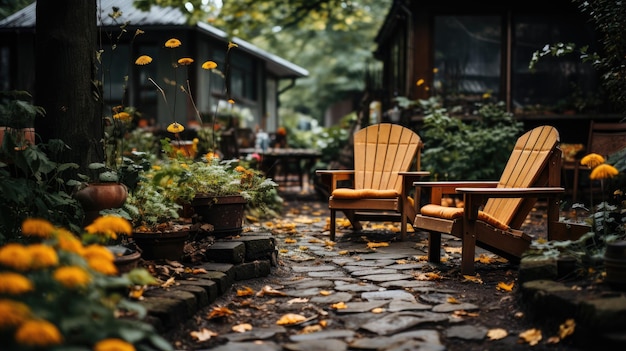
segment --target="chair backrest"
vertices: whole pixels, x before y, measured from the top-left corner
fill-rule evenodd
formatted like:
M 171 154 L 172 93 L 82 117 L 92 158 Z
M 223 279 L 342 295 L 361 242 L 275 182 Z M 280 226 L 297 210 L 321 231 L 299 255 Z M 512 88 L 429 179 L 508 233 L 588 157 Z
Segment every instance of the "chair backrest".
M 551 157 L 558 150 L 558 158 L 562 157 L 558 148 L 559 140 L 559 132 L 552 126 L 541 126 L 528 131 L 518 139 L 499 181 L 498 188 L 545 186 L 546 174 L 549 170 Z M 528 212 L 533 207 L 523 206 L 524 200 L 519 198 L 491 198 L 486 203 L 483 210 L 503 223 L 510 225 L 515 228 L 520 222 L 512 224 L 514 218 L 525 218 L 528 213 L 519 213 L 524 211 Z M 556 171 L 560 175 L 560 162 Z M 558 186 L 559 183 L 550 185 Z
M 626 123 L 600 123 L 591 121 L 587 153 L 596 153 L 601 155 L 606 158 L 607 156 L 620 150 L 626 147 Z
M 419 156 L 422 144 L 419 135 L 413 131 L 400 125 L 388 123 L 373 124 L 354 133 L 354 151 L 355 189 L 365 189 L 388 190 L 394 189 L 400 194 L 402 190 L 402 180 L 398 172 L 411 170 L 412 165 L 416 170 L 420 170 L 420 160 Z

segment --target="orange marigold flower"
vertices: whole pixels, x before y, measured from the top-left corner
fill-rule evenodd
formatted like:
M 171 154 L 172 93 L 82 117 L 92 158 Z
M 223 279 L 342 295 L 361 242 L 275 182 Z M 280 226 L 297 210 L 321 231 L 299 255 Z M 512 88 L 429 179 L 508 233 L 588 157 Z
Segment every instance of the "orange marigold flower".
M 38 269 L 55 266 L 59 263 L 59 259 L 55 249 L 47 245 L 41 244 L 34 244 L 27 247 L 27 249 L 31 258 L 31 268 Z
M 113 118 L 119 120 L 123 122 L 129 122 L 132 120 L 132 116 L 128 113 L 126 112 L 120 112 L 113 115 Z
M 416 83 L 417 86 L 420 86 L 424 84 L 425 82 L 425 80 L 423 79 L 419 79 Z
M 590 153 L 582 158 L 580 162 L 581 164 L 590 168 L 593 168 L 605 162 L 605 161 L 604 157 L 596 153 Z
M 118 272 L 117 268 L 113 262 L 113 260 L 109 260 L 101 257 L 90 257 L 92 258 L 87 258 L 87 262 L 90 268 L 96 271 L 105 275 L 116 275 Z
M 229 99 L 227 102 L 230 104 L 235 104 L 235 100 L 233 99 Z
M 100 245 L 93 244 L 86 247 L 83 252 L 83 256 L 87 259 L 98 258 L 112 262 L 114 261 L 114 254 L 104 246 Z
M 23 345 L 45 348 L 49 346 L 61 344 L 63 340 L 61 333 L 55 325 L 45 320 L 29 320 L 22 324 L 15 333 L 15 338 L 17 342 Z
M 213 61 L 207 61 L 203 63 L 201 67 L 206 70 L 209 70 L 217 68 L 217 63 Z
M 44 219 L 30 218 L 23 221 L 22 226 L 22 234 L 29 236 L 33 236 L 43 238 L 49 238 L 55 230 L 54 225 L 50 222 Z
M 96 351 L 135 351 L 135 347 L 131 344 L 121 339 L 115 338 L 110 338 L 102 340 L 95 344 L 93 350 Z
M 244 172 L 246 171 L 245 167 L 239 165 L 239 167 L 238 165 L 235 169 L 235 171 L 240 172 Z
M 4 329 L 13 328 L 18 326 L 25 322 L 30 316 L 30 311 L 29 307 L 25 304 L 20 302 L 7 299 L 0 299 L 0 329 Z
M 30 254 L 28 250 L 24 245 L 16 243 L 10 243 L 0 247 L 0 265 L 12 268 L 19 271 L 25 271 L 30 268 L 32 259 Z
M 619 171 L 613 166 L 608 164 L 601 164 L 593 169 L 591 172 L 590 177 L 591 180 L 597 180 L 611 178 L 617 175 L 618 175 Z
M 59 228 L 57 232 L 58 246 L 62 250 L 79 254 L 81 254 L 83 250 L 83 244 L 74 234 L 67 230 L 63 228 Z
M 19 295 L 33 290 L 34 288 L 32 282 L 26 277 L 20 274 L 9 272 L 0 273 L 0 294 Z
M 179 133 L 183 131 L 184 131 L 184 126 L 176 122 L 174 122 L 167 127 L 167 131 L 173 133 Z
M 59 268 L 54 271 L 53 276 L 55 280 L 56 280 L 65 287 L 71 289 L 85 286 L 91 281 L 91 277 L 89 273 L 82 268 L 77 266 L 65 266 Z
M 84 228 L 88 233 L 95 234 L 99 233 L 103 234 L 112 239 L 117 239 L 117 233 L 130 234 L 132 233 L 132 225 L 124 218 L 112 215 L 103 216 L 96 218 L 93 223 Z
M 176 48 L 182 45 L 181 41 L 175 38 L 170 38 L 172 39 L 167 40 L 165 44 L 165 47 L 170 48 Z
M 153 59 L 150 56 L 146 55 L 142 55 L 138 57 L 135 62 L 136 65 L 146 65 L 152 62 Z
M 179 64 L 185 66 L 189 65 L 195 61 L 191 58 L 184 57 L 186 58 L 181 58 L 177 61 L 178 63 Z

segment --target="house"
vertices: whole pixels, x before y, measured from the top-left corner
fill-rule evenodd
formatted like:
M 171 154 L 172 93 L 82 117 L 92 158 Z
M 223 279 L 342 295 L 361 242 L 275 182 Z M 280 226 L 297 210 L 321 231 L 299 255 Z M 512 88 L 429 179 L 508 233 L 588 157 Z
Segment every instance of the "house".
M 121 101 L 126 101 L 125 105 L 134 107 L 158 127 L 164 127 L 172 121 L 172 112 L 178 116 L 187 116 L 188 123 L 195 120 L 195 105 L 205 123 L 210 122 L 215 113 L 239 116 L 241 120 L 237 122 L 241 127 L 253 128 L 258 126 L 270 132 L 276 130 L 280 123 L 278 112 L 280 93 L 292 86 L 295 80 L 308 75 L 307 70 L 238 38 L 229 39 L 226 33 L 205 23 L 187 25 L 185 16 L 178 9 L 153 6 L 148 13 L 138 10 L 132 5 L 133 1 L 101 0 L 97 14 L 100 34 L 103 39 L 102 67 L 104 86 L 103 90 L 105 102 L 109 107 L 119 105 Z M 34 3 L 0 22 L 0 90 L 11 90 L 16 89 L 33 91 L 34 81 L 35 14 L 36 4 Z M 200 64 L 210 59 L 218 64 L 217 70 L 224 71 L 229 41 L 238 45 L 231 51 L 230 64 L 230 93 L 226 94 L 224 76 L 200 69 Z M 172 63 L 182 57 L 194 58 L 196 66 L 186 66 L 185 70 L 173 68 Z M 171 38 L 179 39 L 182 44 L 175 52 L 164 47 L 164 43 Z M 141 55 L 149 55 L 154 59 L 150 65 L 138 66 L 133 63 Z M 125 21 L 129 23 L 126 34 L 120 37 L 119 42 L 107 39 L 110 32 L 114 39 Z M 120 9 L 122 16 L 116 20 L 109 16 L 115 6 Z M 148 78 L 152 78 L 167 95 L 167 103 L 157 88 Z M 187 87 L 193 97 L 193 101 L 180 89 L 181 85 Z M 227 97 L 234 99 L 235 103 L 232 107 L 225 103 Z M 145 32 L 133 39 L 136 29 Z M 183 73 L 188 75 L 189 86 Z
M 582 15 L 571 0 L 554 0 L 547 7 L 545 1 L 536 0 L 488 2 L 479 2 L 395 0 L 375 40 L 378 45 L 374 56 L 383 63 L 379 86 L 375 87 L 376 94 L 374 100 L 382 102 L 382 111 L 388 111 L 394 107 L 394 97 L 401 96 L 414 100 L 437 96 L 442 98 L 446 107 L 459 106 L 463 109 L 458 115 L 462 118 L 470 117 L 472 106 L 488 97 L 493 100 L 505 102 L 508 110 L 524 123 L 527 129 L 542 124 L 551 124 L 559 129 L 562 143 L 586 143 L 590 121 L 617 121 L 620 117 L 611 107 L 601 89 L 598 73 L 588 64 L 582 63 L 576 54 L 561 58 L 543 57 L 534 72 L 528 69 L 532 54 L 547 45 L 559 42 L 590 46 L 590 52 L 598 48 L 598 39 L 586 16 Z M 402 116 L 408 124 L 420 124 L 421 115 Z

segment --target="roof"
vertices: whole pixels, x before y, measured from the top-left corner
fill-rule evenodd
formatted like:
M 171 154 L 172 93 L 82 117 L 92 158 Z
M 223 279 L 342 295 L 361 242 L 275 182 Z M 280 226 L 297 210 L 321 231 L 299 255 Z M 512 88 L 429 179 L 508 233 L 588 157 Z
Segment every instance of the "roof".
M 199 23 L 192 27 L 187 24 L 185 15 L 177 8 L 167 7 L 151 6 L 150 11 L 144 12 L 134 7 L 132 1 L 107 0 L 100 0 L 101 9 L 99 13 L 98 24 L 106 26 L 118 25 L 107 15 L 113 7 L 118 7 L 123 14 L 125 20 L 136 26 L 188 26 L 207 36 L 218 39 L 225 42 L 229 41 L 227 33 L 206 23 Z M 239 49 L 265 62 L 267 70 L 279 78 L 297 78 L 309 76 L 308 70 L 301 67 L 276 55 L 270 53 L 250 43 L 236 37 L 229 40 L 238 45 Z M 0 21 L 0 28 L 9 29 L 17 29 L 34 28 L 36 24 L 36 1 L 32 4 Z

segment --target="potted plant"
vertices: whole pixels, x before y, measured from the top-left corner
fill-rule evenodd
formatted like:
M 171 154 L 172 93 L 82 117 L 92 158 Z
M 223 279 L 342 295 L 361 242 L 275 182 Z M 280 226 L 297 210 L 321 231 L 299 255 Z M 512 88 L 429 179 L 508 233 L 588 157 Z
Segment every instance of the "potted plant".
M 0 91 L 0 147 L 4 147 L 5 143 L 11 142 L 11 147 L 24 148 L 29 144 L 34 144 L 35 140 L 34 121 L 37 116 L 45 116 L 45 111 L 42 107 L 31 104 L 32 97 L 27 91 Z M 5 141 L 5 135 L 12 136 Z

